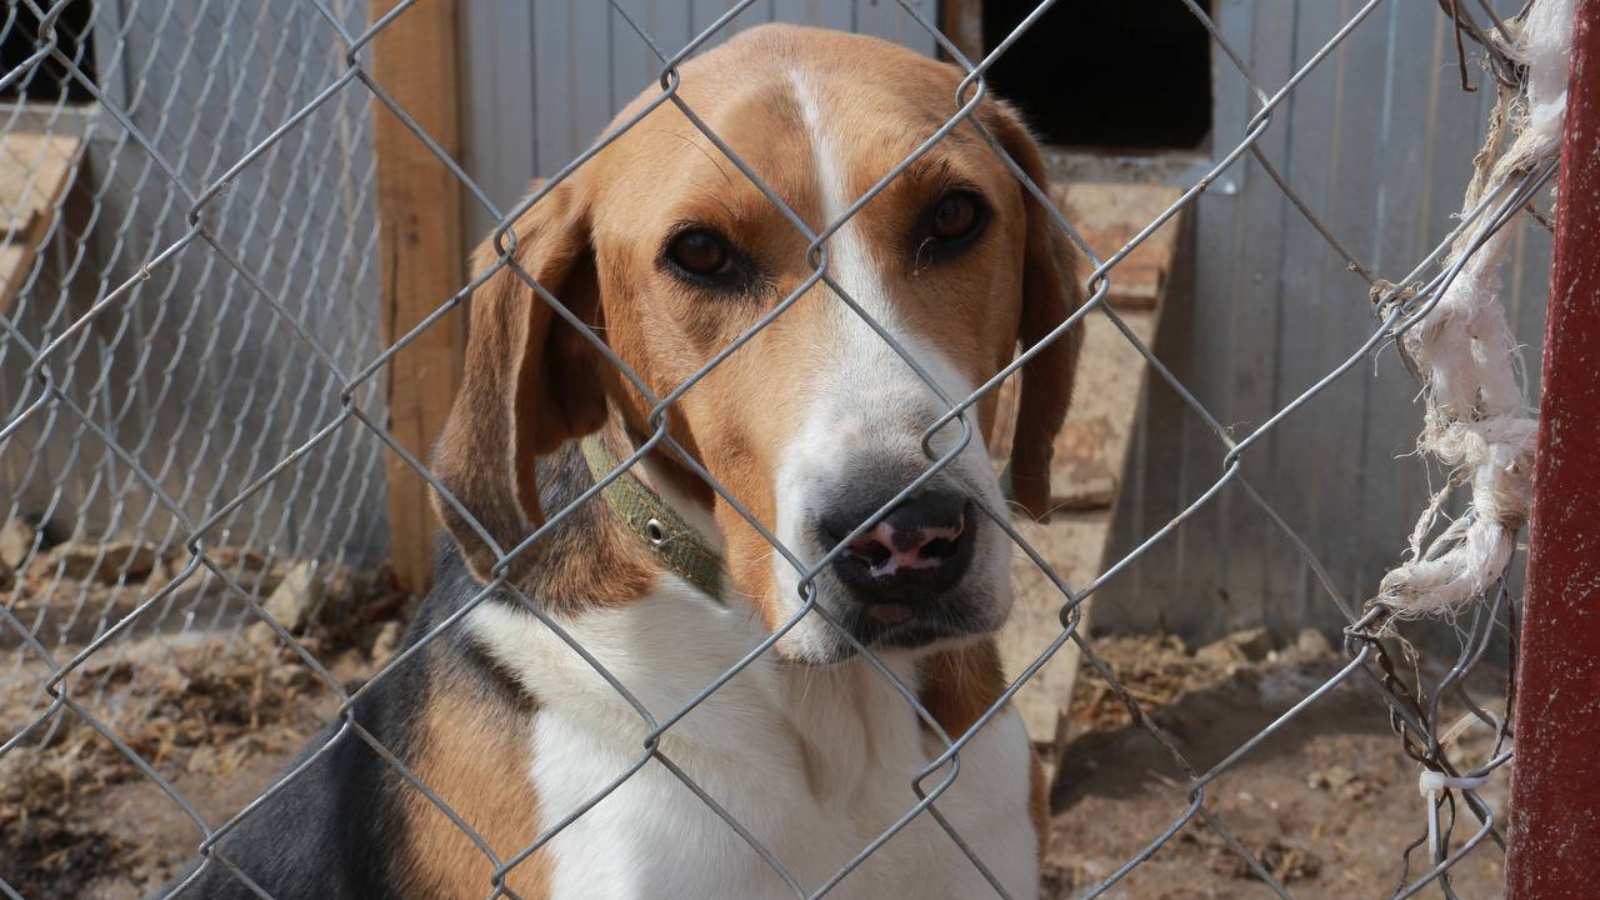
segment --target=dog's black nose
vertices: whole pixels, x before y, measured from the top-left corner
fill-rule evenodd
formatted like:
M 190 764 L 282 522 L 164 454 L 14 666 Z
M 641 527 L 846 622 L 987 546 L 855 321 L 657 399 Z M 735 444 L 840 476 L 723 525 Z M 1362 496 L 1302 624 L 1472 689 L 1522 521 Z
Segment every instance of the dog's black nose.
M 912 603 L 942 594 L 957 584 L 971 563 L 976 525 L 971 501 L 957 494 L 929 492 L 910 497 L 845 547 L 832 564 L 838 578 L 864 601 L 870 603 Z M 830 550 L 881 507 L 881 500 L 874 505 L 844 505 L 823 516 L 819 525 Z

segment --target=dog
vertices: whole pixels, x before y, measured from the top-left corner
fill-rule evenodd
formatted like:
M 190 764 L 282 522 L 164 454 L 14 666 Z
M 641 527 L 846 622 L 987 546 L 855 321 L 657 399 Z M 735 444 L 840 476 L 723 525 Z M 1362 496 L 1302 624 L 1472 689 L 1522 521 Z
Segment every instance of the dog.
M 1080 306 L 1079 255 L 973 122 L 958 125 L 825 241 L 830 282 L 814 279 L 807 234 L 716 149 L 672 102 L 664 101 L 529 207 L 497 250 L 492 239 L 476 252 L 470 334 L 460 391 L 433 458 L 444 530 L 433 588 L 407 634 L 403 659 L 307 748 L 277 787 L 172 888 L 172 897 L 350 900 L 515 896 L 530 900 L 604 900 L 797 897 L 826 887 L 835 899 L 1035 897 L 1047 818 L 1045 785 L 1018 713 L 1004 705 L 959 750 L 959 774 L 941 754 L 1001 701 L 1006 684 L 993 635 L 1009 611 L 1011 541 L 993 518 L 1014 505 L 1038 517 L 1048 506 L 1050 449 L 1069 405 L 1078 329 L 1035 348 Z M 954 114 L 960 70 L 874 38 L 788 26 L 762 26 L 683 65 L 676 94 L 815 233 L 834 221 Z M 945 412 L 1012 362 L 1021 348 L 1032 348 L 1016 406 L 1006 495 L 987 449 L 1003 427 L 993 390 L 958 420 L 923 438 Z M 1047 183 L 1041 153 L 1015 111 L 986 97 L 972 116 L 1038 186 Z M 738 340 L 745 341 L 654 417 L 655 406 Z M 951 460 L 878 520 L 873 517 L 932 467 L 928 452 Z M 919 804 L 914 779 L 938 799 L 867 853 Z M 623 123 L 660 95 L 651 88 L 617 117 Z M 592 341 L 552 307 L 543 291 L 594 332 Z M 926 721 L 862 647 L 922 703 Z M 718 679 L 766 641 L 772 645 L 719 686 Z M 801 575 L 844 544 L 810 581 Z M 758 329 L 787 296 L 799 298 Z

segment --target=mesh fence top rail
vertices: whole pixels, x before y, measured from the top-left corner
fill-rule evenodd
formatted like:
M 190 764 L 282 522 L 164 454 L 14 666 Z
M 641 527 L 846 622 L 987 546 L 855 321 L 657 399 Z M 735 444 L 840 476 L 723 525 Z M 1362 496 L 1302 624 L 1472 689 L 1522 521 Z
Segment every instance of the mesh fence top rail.
M 10 593 L 0 609 L 8 678 L 26 682 L 32 699 L 21 727 L 0 734 L 0 757 L 45 747 L 65 728 L 86 725 L 199 829 L 195 868 L 170 896 L 220 867 L 262 898 L 275 895 L 229 858 L 227 839 L 335 747 L 357 741 L 482 851 L 484 897 L 514 896 L 518 868 L 644 770 L 669 772 L 770 870 L 784 897 L 826 897 L 912 823 L 934 822 L 997 897 L 1016 897 L 938 804 L 959 782 L 963 752 L 1000 719 L 1013 695 L 1070 643 L 1143 732 L 1185 773 L 1180 805 L 1141 850 L 1074 896 L 1104 896 L 1187 828 L 1205 828 L 1274 896 L 1295 897 L 1280 866 L 1245 845 L 1211 795 L 1216 780 L 1336 690 L 1361 683 L 1388 711 L 1396 749 L 1418 765 L 1424 794 L 1392 797 L 1394 815 L 1415 819 L 1417 841 L 1399 851 L 1399 883 L 1360 887 L 1397 900 L 1432 888 L 1454 898 L 1450 869 L 1473 853 L 1504 853 L 1505 826 L 1478 790 L 1511 760 L 1511 722 L 1474 700 L 1463 684 L 1500 647 L 1514 644 L 1519 596 L 1498 565 L 1454 614 L 1460 653 L 1423 665 L 1392 605 L 1348 597 L 1327 574 L 1315 551 L 1245 474 L 1251 449 L 1330 386 L 1429 321 L 1475 256 L 1527 217 L 1556 171 L 1552 156 L 1530 158 L 1484 187 L 1442 242 L 1405 272 L 1378 272 L 1317 214 L 1261 147 L 1288 97 L 1385 3 L 1352 3 L 1342 25 L 1282 84 L 1262 83 L 1198 0 L 1178 0 L 1206 29 L 1214 51 L 1249 86 L 1256 103 L 1243 134 L 1217 135 L 1211 167 L 1119 250 L 1100 256 L 979 115 L 989 92 L 984 76 L 1057 2 L 1041 2 L 978 60 L 942 33 L 925 3 L 898 4 L 964 74 L 944 123 L 817 229 L 684 99 L 680 66 L 730 30 L 755 0 L 739 0 L 684 46 L 663 45 L 628 1 L 612 0 L 613 18 L 659 60 L 658 85 L 591 145 L 511 208 L 499 206 L 373 73 L 372 43 L 420 4 L 407 0 L 374 17 L 360 1 L 93 4 L 10 0 L 0 18 L 0 37 L 28 32 L 27 55 L 0 68 L 0 93 L 30 101 L 0 105 L 0 135 L 41 134 L 20 198 L 51 190 L 38 259 L 9 275 L 0 316 L 0 464 L 7 521 L 35 517 L 11 569 L 51 566 L 43 591 Z M 1179 511 L 1087 583 L 1066 583 L 1001 507 L 975 510 L 1039 568 L 1059 596 L 1059 631 L 1040 637 L 1036 656 L 961 733 L 947 733 L 904 670 L 858 639 L 819 598 L 815 581 L 857 539 L 982 442 L 976 411 L 1010 377 L 1093 316 L 1110 323 L 1214 438 L 1223 466 Z M 682 381 L 659 393 L 523 262 L 513 225 L 613 143 L 659 109 L 673 109 L 696 128 L 723 169 L 757 191 L 803 240 L 809 275 Z M 1287 538 L 1346 623 L 1341 667 L 1228 754 L 1208 765 L 1154 720 L 1080 628 L 1085 601 L 1227 490 L 1247 499 Z M 507 543 L 390 432 L 383 388 L 391 363 L 445 317 L 461 316 L 474 290 L 506 272 L 530 289 L 650 406 L 644 437 L 529 533 Z M 940 413 L 921 437 L 927 467 L 817 557 L 783 542 L 763 517 L 680 442 L 671 426 L 680 399 L 819 286 L 871 331 L 938 399 Z M 1348 315 L 1372 317 L 1370 335 L 1335 366 L 1242 435 L 1199 400 L 1108 302 L 1120 263 L 1232 169 L 1258 166 L 1349 269 Z M 797 606 L 739 658 L 671 710 L 653 709 L 630 678 L 607 669 L 570 618 L 529 596 L 515 576 L 539 545 L 655 453 L 670 456 L 793 570 Z M 436 643 L 460 638 L 470 613 L 491 603 L 516 609 L 593 670 L 636 717 L 643 740 L 611 781 L 509 852 L 479 833 L 356 714 L 357 704 L 399 677 Z M 1089 263 L 1083 304 L 972 392 L 955 394 L 841 282 L 833 237 L 958 129 L 980 137 Z M 804 622 L 825 622 L 935 737 L 936 747 L 899 814 L 825 877 L 790 871 L 784 846 L 767 844 L 696 779 L 671 742 L 674 729 Z M 124 722 L 152 713 L 152 700 L 126 688 L 128 668 L 158 669 L 171 660 L 132 655 L 133 637 L 221 632 L 282 647 L 338 702 L 327 741 L 251 801 L 210 816 L 159 770 L 152 747 L 127 741 Z M 314 584 L 318 604 L 340 604 L 374 588 L 369 573 L 383 558 L 384 461 L 399 456 L 489 548 L 489 578 L 359 683 L 341 677 L 269 599 L 286 579 Z M 497 224 L 481 266 L 428 316 L 385 346 L 379 338 L 379 248 L 372 116 L 396 117 Z M 1503 17 L 1488 2 L 1441 2 L 1467 58 L 1482 59 L 1507 116 L 1524 100 L 1528 61 L 1516 55 L 1528 11 Z M 1471 720 L 1494 732 L 1488 756 L 1466 758 L 1452 743 Z M 47 541 L 44 522 L 66 518 L 73 532 Z M 12 241 L 34 226 L 15 215 L 2 228 Z M 246 77 L 205 60 L 245 59 Z M 91 548 L 81 559 L 46 544 Z M 0 875 L 0 895 L 22 894 Z M 1445 701 L 1470 711 L 1453 720 Z M 47 187 L 55 167 L 66 188 Z

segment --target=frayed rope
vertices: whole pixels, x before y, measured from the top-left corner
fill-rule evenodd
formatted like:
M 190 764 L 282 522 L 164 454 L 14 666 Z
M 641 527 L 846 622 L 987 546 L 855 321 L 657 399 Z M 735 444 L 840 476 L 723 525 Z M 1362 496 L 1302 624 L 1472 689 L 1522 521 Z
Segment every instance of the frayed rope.
M 1375 601 L 1402 619 L 1453 613 L 1500 580 L 1513 555 L 1516 534 L 1529 517 L 1537 420 L 1527 403 L 1519 354 L 1500 302 L 1502 283 L 1499 272 L 1520 216 L 1490 235 L 1496 216 L 1485 214 L 1477 226 L 1464 230 L 1441 265 L 1461 268 L 1431 311 L 1399 338 L 1401 353 L 1423 382 L 1426 411 L 1417 450 L 1451 467 L 1452 475 L 1431 500 L 1410 536 L 1406 561 L 1383 577 Z M 1523 21 L 1508 23 L 1513 41 L 1499 49 L 1527 71 L 1520 92 L 1504 87 L 1490 122 L 1488 139 L 1474 160 L 1475 172 L 1466 192 L 1462 215 L 1468 215 L 1481 201 L 1559 154 L 1571 51 L 1573 0 L 1537 0 Z M 1452 491 L 1469 485 L 1472 498 L 1467 512 L 1430 539 Z M 1379 285 L 1389 303 L 1408 301 L 1410 289 L 1392 298 L 1393 285 Z M 1516 135 L 1510 146 L 1499 152 L 1508 128 Z

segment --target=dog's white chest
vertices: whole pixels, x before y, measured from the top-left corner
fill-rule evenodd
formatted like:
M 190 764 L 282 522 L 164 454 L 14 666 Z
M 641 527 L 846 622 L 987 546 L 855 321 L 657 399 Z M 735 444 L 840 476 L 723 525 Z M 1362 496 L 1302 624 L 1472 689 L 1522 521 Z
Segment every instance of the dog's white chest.
M 839 878 L 825 896 L 847 900 L 948 900 L 1006 896 L 1019 900 L 1036 897 L 1036 840 L 1028 814 L 1029 763 L 1027 737 L 1015 712 L 1004 711 L 962 751 L 959 774 L 935 802 L 939 811 L 1004 889 L 1001 895 L 926 809 L 870 854 L 859 857 L 919 804 L 912 780 L 943 749 L 919 725 L 909 705 L 882 675 L 861 662 L 820 669 L 796 669 L 762 656 L 670 728 L 658 746 L 668 762 L 696 782 L 703 799 L 657 758 L 645 759 L 648 727 L 634 709 L 553 634 L 530 618 L 486 609 L 474 628 L 500 658 L 526 677 L 542 703 L 534 725 L 532 768 L 544 830 L 611 790 L 549 842 L 551 900 L 685 900 L 807 897 Z M 619 612 L 601 612 L 572 623 L 570 630 L 659 721 L 674 713 L 759 641 L 765 629 L 728 611 L 713 610 L 668 590 Z M 727 819 L 765 848 L 788 876 L 779 873 Z M 948 766 L 922 780 L 931 794 L 949 777 Z

